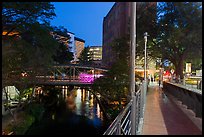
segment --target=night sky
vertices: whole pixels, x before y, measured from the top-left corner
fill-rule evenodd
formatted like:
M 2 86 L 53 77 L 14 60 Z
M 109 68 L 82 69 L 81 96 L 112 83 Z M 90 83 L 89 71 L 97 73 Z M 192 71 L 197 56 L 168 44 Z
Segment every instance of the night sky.
M 69 31 L 75 34 L 76 37 L 80 38 L 85 40 L 85 46 L 102 46 L 102 35 L 103 23 L 103 19 L 107 14 L 115 2 L 52 2 L 53 5 L 54 3 L 55 8 L 55 12 L 57 16 L 51 21 L 51 25 L 58 26 L 63 26 Z

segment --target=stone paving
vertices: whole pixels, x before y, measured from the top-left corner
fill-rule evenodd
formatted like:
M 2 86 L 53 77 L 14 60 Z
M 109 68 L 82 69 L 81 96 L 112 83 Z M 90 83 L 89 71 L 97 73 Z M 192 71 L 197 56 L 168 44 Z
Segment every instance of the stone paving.
M 194 115 L 188 115 L 183 111 L 189 111 L 188 109 L 184 110 L 184 108 L 181 109 L 177 102 L 176 104 L 174 99 L 168 95 L 164 94 L 161 87 L 160 87 L 155 83 L 152 84 L 150 83 L 147 94 L 146 103 L 146 105 L 144 117 L 144 123 L 143 128 L 142 135 L 202 135 L 202 124 L 202 119 L 196 121 L 200 124 L 196 124 L 196 122 L 192 122 L 193 119 L 196 119 Z

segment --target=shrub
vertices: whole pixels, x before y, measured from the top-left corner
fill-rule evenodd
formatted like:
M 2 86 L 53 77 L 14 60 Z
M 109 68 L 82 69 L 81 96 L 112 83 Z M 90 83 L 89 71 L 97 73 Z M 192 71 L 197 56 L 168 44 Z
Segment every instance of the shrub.
M 25 115 L 25 119 L 17 124 L 16 126 L 13 126 L 13 131 L 14 131 L 16 135 L 24 135 L 25 133 L 35 120 L 36 119 L 32 116 L 27 114 Z

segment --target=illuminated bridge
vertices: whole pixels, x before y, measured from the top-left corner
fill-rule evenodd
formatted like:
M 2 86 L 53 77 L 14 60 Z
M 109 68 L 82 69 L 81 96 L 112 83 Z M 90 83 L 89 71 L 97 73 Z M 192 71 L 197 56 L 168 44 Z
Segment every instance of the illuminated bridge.
M 76 64 L 71 64 L 69 65 L 56 65 L 51 68 L 46 74 L 36 76 L 37 80 L 37 84 L 50 85 L 88 85 L 93 84 L 94 80 L 104 75 L 102 74 L 108 70 L 105 69 L 92 66 L 84 66 Z

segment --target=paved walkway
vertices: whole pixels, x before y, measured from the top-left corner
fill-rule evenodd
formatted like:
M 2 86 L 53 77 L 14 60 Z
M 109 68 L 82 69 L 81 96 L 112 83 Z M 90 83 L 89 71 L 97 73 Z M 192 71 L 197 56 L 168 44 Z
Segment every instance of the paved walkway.
M 163 93 L 162 88 L 159 88 L 157 84 L 155 83 L 151 85 L 150 85 L 148 89 L 146 101 L 146 106 L 144 118 L 144 122 L 142 135 L 202 135 L 202 132 L 182 110 L 175 102 L 175 100 L 172 100 L 172 97 Z

